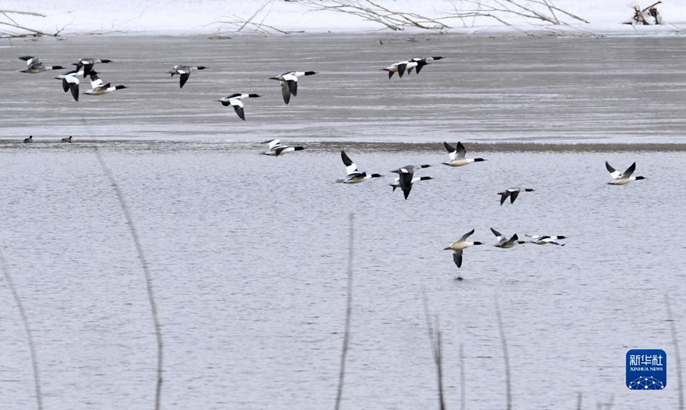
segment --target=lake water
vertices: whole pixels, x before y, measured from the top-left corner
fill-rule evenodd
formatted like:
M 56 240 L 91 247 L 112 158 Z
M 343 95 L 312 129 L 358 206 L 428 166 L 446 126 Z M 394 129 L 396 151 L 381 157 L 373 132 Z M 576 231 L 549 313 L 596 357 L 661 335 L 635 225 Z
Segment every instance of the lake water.
M 334 406 L 345 308 L 349 213 L 356 214 L 352 335 L 343 407 L 350 409 L 422 409 L 437 406 L 435 375 L 422 305 L 423 289 L 439 319 L 444 343 L 445 387 L 449 408 L 460 408 L 460 344 L 464 349 L 467 409 L 489 409 L 505 407 L 503 358 L 495 313 L 495 298 L 499 300 L 510 353 L 514 407 L 521 409 L 576 408 L 577 393 L 583 393 L 584 409 L 609 402 L 622 409 L 677 408 L 676 362 L 663 298 L 669 292 L 683 352 L 686 289 L 684 283 L 683 205 L 686 195 L 673 178 L 686 172 L 683 149 L 604 148 L 537 150 L 528 146 L 502 151 L 481 142 L 637 142 L 681 143 L 683 139 L 684 63 L 671 55 L 662 63 L 636 58 L 636 46 L 684 52 L 674 39 L 501 39 L 434 36 L 412 43 L 385 35 L 382 47 L 376 37 L 234 39 L 114 38 L 15 43 L 17 56 L 37 51 L 48 64 L 63 64 L 84 53 L 119 61 L 101 70 L 132 89 L 73 103 L 49 74 L 31 76 L 17 73 L 1 84 L 0 171 L 2 178 L 0 246 L 25 306 L 36 341 L 46 409 L 145 409 L 153 407 L 156 357 L 155 340 L 143 276 L 121 208 L 94 152 L 97 145 L 125 195 L 149 260 L 165 344 L 164 409 L 320 409 Z M 30 360 L 23 327 L 5 280 L 0 286 L 0 409 L 35 408 Z M 625 387 L 625 353 L 632 348 L 663 348 L 669 356 L 669 376 L 666 391 L 633 393 Z M 452 56 L 409 78 L 389 80 L 374 67 L 426 50 Z M 277 86 L 264 77 L 283 71 L 268 50 L 291 64 L 323 71 L 302 81 L 299 95 L 284 107 Z M 509 249 L 495 249 L 490 226 L 504 233 L 566 235 L 566 247 L 524 245 Z M 435 179 L 416 184 L 407 202 L 389 187 L 391 168 L 421 162 L 435 165 L 420 172 Z M 456 169 L 439 165 L 448 157 L 438 141 L 466 141 L 470 156 L 482 156 L 488 161 Z M 344 148 L 361 169 L 388 175 L 351 187 L 333 182 L 344 175 L 339 148 Z M 306 142 L 307 150 L 276 158 L 261 155 L 260 141 L 272 135 Z M 236 90 L 265 93 L 265 98 L 246 102 L 246 123 L 212 100 Z M 219 68 L 194 74 L 183 90 L 164 73 L 174 58 Z M 459 271 L 443 248 L 474 227 L 483 246 L 467 249 Z M 637 172 L 648 178 L 622 187 L 609 186 L 604 160 L 623 170 L 636 160 Z M 515 204 L 499 206 L 498 190 L 518 185 L 537 189 L 520 195 Z M 656 70 L 661 93 L 652 94 L 644 83 L 611 87 Z M 551 82 L 566 72 L 595 83 L 597 88 Z M 567 54 L 587 49 L 595 58 L 577 63 Z M 2 71 L 20 69 L 20 60 L 2 58 Z M 421 142 L 425 144 L 369 145 L 368 141 Z M 72 133 L 77 144 L 50 143 Z M 649 111 L 658 127 L 636 118 Z M 31 132 L 39 142 L 32 144 L 17 142 Z M 650 97 L 649 102 L 635 100 L 642 88 Z M 481 62 L 480 69 L 469 66 L 468 57 Z M 547 87 L 535 86 L 544 77 Z

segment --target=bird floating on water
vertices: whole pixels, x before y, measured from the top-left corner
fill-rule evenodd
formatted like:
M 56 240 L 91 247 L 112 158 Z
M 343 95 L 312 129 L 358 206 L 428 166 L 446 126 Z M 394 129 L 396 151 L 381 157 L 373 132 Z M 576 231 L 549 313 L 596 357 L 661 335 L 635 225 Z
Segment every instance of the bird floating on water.
M 31 56 L 23 56 L 18 59 L 25 61 L 27 65 L 27 69 L 19 71 L 21 72 L 34 74 L 50 70 L 54 70 L 63 69 L 63 67 L 59 65 L 51 66 L 45 66 L 37 57 Z
M 444 145 L 449 154 L 450 162 L 445 162 L 442 164 L 454 167 L 458 167 L 462 166 L 476 162 L 482 162 L 486 160 L 482 158 L 466 158 L 466 150 L 462 143 L 458 142 L 455 148 L 446 142 L 444 142 Z
M 513 204 L 520 193 L 521 192 L 532 192 L 536 190 L 530 188 L 512 187 L 514 188 L 509 188 L 504 191 L 497 193 L 501 196 L 500 201 L 501 207 L 506 200 L 509 196 L 510 200 L 510 203 Z
M 644 180 L 646 177 L 640 176 L 633 177 L 632 175 L 636 168 L 636 164 L 635 162 L 628 168 L 622 173 L 616 170 L 606 161 L 605 164 L 607 169 L 610 173 L 614 181 L 607 183 L 613 185 L 625 185 L 633 181 L 640 180 Z
M 337 180 L 336 182 L 341 183 L 351 184 L 360 183 L 369 179 L 382 177 L 384 175 L 376 174 L 368 174 L 365 172 L 360 172 L 357 167 L 343 150 L 341 152 L 341 157 L 343 162 L 346 167 L 346 171 L 347 175 L 345 178 Z
M 245 120 L 244 107 L 242 100 L 248 98 L 257 98 L 261 96 L 257 94 L 236 93 L 218 100 L 224 106 L 232 106 L 240 119 Z
M 533 240 L 529 243 L 540 245 L 544 245 L 549 244 L 561 246 L 566 246 L 556 241 L 562 239 L 566 239 L 566 237 L 561 235 L 555 236 L 550 236 L 530 235 L 525 235 Z
M 172 78 L 176 74 L 180 75 L 180 88 L 182 88 L 188 80 L 190 75 L 192 71 L 197 70 L 204 70 L 208 67 L 202 66 L 175 65 L 172 70 L 168 72 Z
M 268 144 L 269 149 L 263 153 L 264 155 L 275 156 L 277 157 L 284 154 L 292 152 L 304 150 L 305 148 L 301 146 L 290 147 L 290 146 L 281 143 L 281 141 L 277 139 L 271 140 L 262 142 Z
M 304 76 L 308 76 L 317 74 L 313 71 L 297 72 L 299 71 L 289 71 L 274 77 L 270 77 L 270 79 L 279 81 L 282 89 L 282 96 L 285 104 L 289 104 L 290 99 L 291 95 L 296 98 L 298 90 L 298 78 Z
M 29 136 L 29 137 L 24 139 L 23 142 L 24 143 L 32 143 L 33 141 L 33 136 Z
M 522 241 L 519 241 L 516 232 L 509 240 L 499 232 L 492 228 L 490 228 L 492 232 L 496 237 L 497 241 L 498 241 L 495 246 L 497 247 L 506 249 L 511 248 L 518 244 L 522 244 L 526 242 Z
M 72 143 L 72 136 L 67 137 L 63 138 L 61 140 L 62 143 Z
M 450 245 L 443 249 L 446 250 L 453 250 L 453 258 L 454 262 L 458 268 L 461 268 L 463 257 L 463 250 L 471 246 L 478 245 L 482 245 L 482 242 L 475 241 L 470 243 L 467 239 L 476 231 L 473 228 L 471 231 L 465 234 L 456 241 Z

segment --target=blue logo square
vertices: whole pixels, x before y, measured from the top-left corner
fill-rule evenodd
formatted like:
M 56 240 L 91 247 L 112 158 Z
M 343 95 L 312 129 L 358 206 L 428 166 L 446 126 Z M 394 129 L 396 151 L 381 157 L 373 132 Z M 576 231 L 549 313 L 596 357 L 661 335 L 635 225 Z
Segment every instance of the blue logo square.
M 667 384 L 667 356 L 664 350 L 658 349 L 631 349 L 626 354 L 626 385 L 631 390 L 661 390 L 665 388 Z

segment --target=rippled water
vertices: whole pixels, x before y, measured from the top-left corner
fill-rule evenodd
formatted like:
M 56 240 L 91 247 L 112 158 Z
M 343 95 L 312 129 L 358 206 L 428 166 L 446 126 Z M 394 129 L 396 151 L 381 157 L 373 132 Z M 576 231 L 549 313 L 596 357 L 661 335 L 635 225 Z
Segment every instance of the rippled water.
M 14 48 L 0 48 L 0 69 L 4 74 L 0 87 L 0 138 L 19 138 L 30 134 L 48 137 L 73 134 L 81 137 L 228 140 L 257 141 L 276 136 L 311 140 L 334 139 L 376 141 L 437 141 L 449 136 L 483 141 L 626 142 L 686 142 L 686 115 L 682 105 L 686 98 L 686 49 L 683 38 L 577 38 L 471 37 L 456 35 L 391 35 L 382 33 L 351 36 L 309 36 L 239 37 L 231 39 L 130 37 L 98 38 L 71 38 L 66 40 L 14 41 Z M 31 75 L 19 73 L 24 63 L 16 58 L 24 54 L 40 56 L 47 65 L 66 65 L 84 56 L 113 59 L 116 63 L 96 66 L 104 81 L 131 87 L 108 96 L 82 96 L 79 103 L 74 102 L 50 73 Z M 400 60 L 425 55 L 442 55 L 445 59 L 425 68 L 421 74 L 388 80 L 381 68 Z M 267 78 L 291 69 L 319 71 L 318 75 L 301 79 L 299 96 L 285 107 L 277 83 Z M 240 121 L 230 107 L 222 107 L 216 100 L 236 92 L 260 93 L 264 97 L 245 101 L 247 122 Z M 207 65 L 209 70 L 193 73 L 188 84 L 180 91 L 177 77 L 171 80 L 165 72 L 177 63 Z
M 672 177 L 686 173 L 681 152 L 576 153 L 572 152 L 471 152 L 488 160 L 458 170 L 438 165 L 423 172 L 435 179 L 417 184 L 407 201 L 389 187 L 390 177 L 351 187 L 333 183 L 345 173 L 337 149 L 317 146 L 279 158 L 262 156 L 254 143 L 110 142 L 99 146 L 128 201 L 152 270 L 166 348 L 164 408 L 223 409 L 320 409 L 334 406 L 344 316 L 349 212 L 355 212 L 354 308 L 344 409 L 415 409 L 436 407 L 435 374 L 424 320 L 422 289 L 439 318 L 444 341 L 445 381 L 449 408 L 458 408 L 460 395 L 459 346 L 464 346 L 467 409 L 504 408 L 505 390 L 502 352 L 495 317 L 495 297 L 499 298 L 511 356 L 514 405 L 520 409 L 576 408 L 577 392 L 583 392 L 584 409 L 611 400 L 621 409 L 676 408 L 677 397 L 674 353 L 663 298 L 669 290 L 681 342 L 685 340 L 684 246 L 677 235 L 686 228 L 683 217 L 684 189 L 674 189 Z M 129 232 L 113 190 L 99 166 L 91 144 L 16 143 L 0 147 L 0 172 L 2 179 L 0 242 L 34 330 L 47 409 L 141 409 L 153 407 L 155 346 L 144 281 Z M 0 408 L 11 410 L 33 408 L 32 375 L 23 329 L 6 283 L 0 280 Z M 626 351 L 631 348 L 663 348 L 671 356 L 667 390 L 651 393 L 630 392 L 624 385 Z M 384 173 L 406 163 L 438 163 L 446 159 L 442 150 L 369 150 L 351 143 L 346 151 L 363 170 Z M 524 245 L 510 250 L 496 249 L 490 226 L 504 233 L 568 235 L 566 247 Z M 487 245 L 466 250 L 464 264 L 459 271 L 443 248 L 470 229 Z M 607 185 L 606 159 L 620 169 L 638 160 L 637 174 L 649 178 L 620 188 Z M 500 205 L 496 191 L 514 185 L 533 186 L 537 191 L 522 194 L 514 205 Z

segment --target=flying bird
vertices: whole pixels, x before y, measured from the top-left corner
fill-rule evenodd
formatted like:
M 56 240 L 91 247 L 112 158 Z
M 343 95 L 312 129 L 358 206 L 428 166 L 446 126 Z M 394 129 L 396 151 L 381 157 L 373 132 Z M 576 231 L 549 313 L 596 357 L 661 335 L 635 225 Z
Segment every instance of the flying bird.
M 305 148 L 301 146 L 297 146 L 293 147 L 283 144 L 277 138 L 272 140 L 264 141 L 269 147 L 267 151 L 263 153 L 264 155 L 275 156 L 277 157 L 284 154 L 292 152 L 304 150 Z
M 476 231 L 473 228 L 471 231 L 465 234 L 456 241 L 450 245 L 443 249 L 446 250 L 453 250 L 453 258 L 454 262 L 458 268 L 461 268 L 463 257 L 463 250 L 471 246 L 478 245 L 482 245 L 482 243 L 477 241 L 471 242 L 466 240 Z
M 100 63 L 104 64 L 112 62 L 112 60 L 104 59 L 82 58 L 78 62 L 72 64 L 77 66 L 77 70 L 83 69 L 83 78 L 89 75 L 93 70 L 95 63 Z
M 192 71 L 197 70 L 204 70 L 208 67 L 202 66 L 175 65 L 172 70 L 167 73 L 170 73 L 172 78 L 176 74 L 180 75 L 180 88 L 182 88 L 188 80 L 190 75 Z
M 442 164 L 454 167 L 458 167 L 462 166 L 476 162 L 481 162 L 486 161 L 482 158 L 466 158 L 466 150 L 464 146 L 461 142 L 458 142 L 455 148 L 446 142 L 444 142 L 444 145 L 449 154 L 450 162 L 445 162 Z
M 71 95 L 77 103 L 79 99 L 79 80 L 76 75 L 67 75 L 62 78 L 62 87 L 65 93 L 71 91 Z
M 85 92 L 85 94 L 90 95 L 101 95 L 111 93 L 118 90 L 127 88 L 126 86 L 122 85 L 113 86 L 109 83 L 105 83 L 98 77 L 98 73 L 93 70 L 89 73 L 91 84 L 91 89 Z
M 335 181 L 339 183 L 353 184 L 362 182 L 372 178 L 382 177 L 384 175 L 376 174 L 368 174 L 365 172 L 360 172 L 357 167 L 343 150 L 341 152 L 341 157 L 343 162 L 346 167 L 346 171 L 347 175 L 345 178 Z
M 491 229 L 492 233 L 496 236 L 497 242 L 495 246 L 497 247 L 506 249 L 511 248 L 518 244 L 518 243 L 523 245 L 524 241 L 519 241 L 516 232 L 509 240 L 499 232 L 492 228 Z
M 510 203 L 513 204 L 520 193 L 521 192 L 532 192 L 535 190 L 531 188 L 525 188 L 516 187 L 512 188 L 509 188 L 504 191 L 497 193 L 501 196 L 500 203 L 501 207 L 506 200 L 509 196 L 510 200 Z
M 391 65 L 381 70 L 389 72 L 387 73 L 390 80 L 393 75 L 396 71 L 401 79 L 406 71 L 410 75 L 412 71 L 415 67 L 418 75 L 424 66 L 429 64 L 430 61 L 439 60 L 443 58 L 439 56 L 434 57 L 415 57 L 408 60 L 398 62 Z
M 261 96 L 257 94 L 236 93 L 218 100 L 224 106 L 232 106 L 240 119 L 245 120 L 244 107 L 242 100 L 248 98 L 257 98 Z
M 29 56 L 23 56 L 18 59 L 25 61 L 28 67 L 24 70 L 21 70 L 21 72 L 34 74 L 50 70 L 54 70 L 63 69 L 63 67 L 58 65 L 52 66 L 45 66 L 37 57 Z
M 562 239 L 566 239 L 566 237 L 561 235 L 555 236 L 549 236 L 529 235 L 525 235 L 533 240 L 529 243 L 540 245 L 544 245 L 549 244 L 561 246 L 566 246 L 556 241 Z
M 633 181 L 640 180 L 644 180 L 646 177 L 640 176 L 633 177 L 632 175 L 636 168 L 636 164 L 635 162 L 628 168 L 622 173 L 616 170 L 606 161 L 605 164 L 607 169 L 610 173 L 614 181 L 607 183 L 613 185 L 625 185 Z
M 295 97 L 297 96 L 298 88 L 298 78 L 304 76 L 309 76 L 317 73 L 313 71 L 299 72 L 295 71 L 291 71 L 279 75 L 274 77 L 270 77 L 270 79 L 279 81 L 282 89 L 282 96 L 285 104 L 289 104 L 290 99 L 291 95 Z
M 438 56 L 435 56 L 431 57 L 418 57 L 412 58 L 408 61 L 416 63 L 416 73 L 419 74 L 422 68 L 427 65 L 430 63 L 428 62 L 440 60 L 444 57 Z M 411 67 L 408 73 L 409 74 L 411 70 Z
M 393 172 L 399 174 L 394 183 L 390 184 L 393 188 L 394 192 L 396 188 L 400 188 L 403 192 L 406 201 L 412 189 L 413 184 L 419 181 L 427 180 L 431 180 L 432 178 L 427 176 L 425 177 L 414 177 L 414 173 L 415 169 L 418 169 L 430 167 L 430 165 L 420 165 L 416 166 L 412 165 L 409 165 L 390 172 Z

